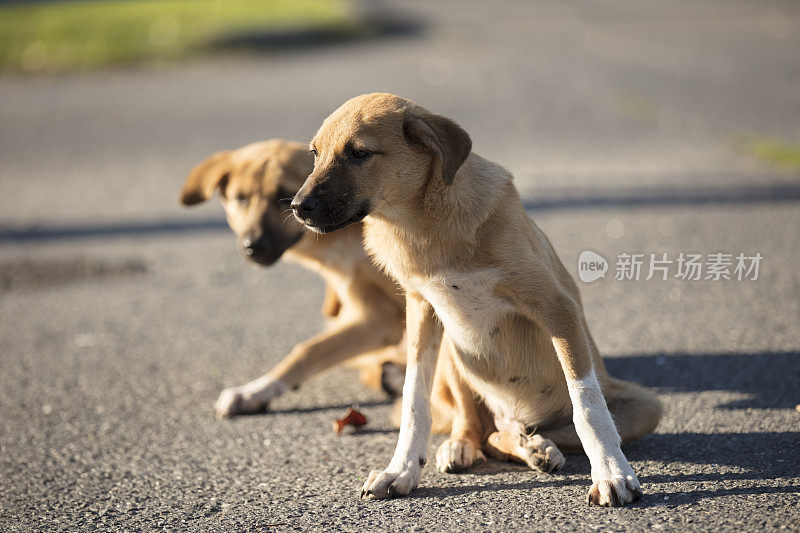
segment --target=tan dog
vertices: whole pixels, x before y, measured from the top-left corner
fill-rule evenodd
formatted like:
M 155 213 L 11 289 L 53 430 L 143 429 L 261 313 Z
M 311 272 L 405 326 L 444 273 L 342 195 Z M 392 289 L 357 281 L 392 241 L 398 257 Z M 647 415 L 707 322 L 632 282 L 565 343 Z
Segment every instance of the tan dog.
M 453 121 L 431 113 L 410 101 L 388 94 L 372 94 L 351 99 L 326 119 L 310 145 L 316 158 L 314 170 L 291 203 L 296 217 L 311 229 L 323 234 L 363 220 L 367 250 L 406 290 L 408 356 L 400 433 L 394 456 L 385 471 L 372 471 L 362 489 L 363 496 L 376 499 L 411 492 L 419 482 L 431 426 L 429 398 L 439 349 L 451 350 L 456 382 L 450 386 L 464 397 L 471 388 L 485 401 L 499 430 L 487 439 L 487 451 L 498 457 L 530 457 L 530 463 L 548 472 L 561 466 L 564 460 L 557 446 L 573 450 L 583 448 L 591 461 L 592 486 L 588 494 L 590 504 L 623 505 L 641 497 L 641 487 L 619 444 L 637 439 L 655 429 L 662 411 L 656 396 L 636 385 L 609 377 L 586 324 L 577 287 L 547 239 L 526 214 L 508 171 L 471 152 L 471 137 Z M 477 447 L 472 434 L 454 422 L 449 447 L 460 443 Z
M 326 332 L 297 345 L 285 359 L 265 375 L 244 385 L 223 390 L 215 406 L 217 416 L 223 417 L 264 411 L 271 400 L 290 388 L 296 388 L 312 376 L 344 361 L 361 370 L 362 382 L 396 395 L 400 392 L 405 361 L 404 334 L 404 301 L 401 289 L 372 264 L 363 250 L 360 224 L 346 229 L 347 235 L 319 236 L 308 235 L 291 215 L 288 204 L 313 168 L 313 158 L 303 144 L 272 140 L 214 154 L 195 167 L 186 180 L 180 199 L 183 204 L 190 205 L 209 200 L 218 190 L 230 225 L 238 237 L 240 249 L 247 258 L 263 265 L 270 265 L 283 256 L 320 274 L 328 284 L 322 313 L 331 319 Z

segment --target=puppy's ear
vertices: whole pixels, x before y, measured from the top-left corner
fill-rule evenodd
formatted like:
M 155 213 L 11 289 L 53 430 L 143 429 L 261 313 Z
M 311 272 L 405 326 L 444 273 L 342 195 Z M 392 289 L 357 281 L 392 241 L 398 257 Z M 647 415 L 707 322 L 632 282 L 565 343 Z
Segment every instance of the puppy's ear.
M 434 175 L 439 173 L 446 184 L 452 184 L 456 173 L 468 156 L 472 147 L 472 142 L 468 133 L 455 122 L 450 119 L 430 113 L 422 109 L 416 108 L 408 111 L 404 121 L 403 130 L 404 134 L 408 140 L 421 144 L 430 150 L 433 155 Z
M 192 205 L 206 201 L 211 198 L 218 187 L 224 189 L 231 169 L 230 151 L 224 151 L 213 154 L 193 168 L 186 180 L 180 195 L 180 202 L 184 205 Z

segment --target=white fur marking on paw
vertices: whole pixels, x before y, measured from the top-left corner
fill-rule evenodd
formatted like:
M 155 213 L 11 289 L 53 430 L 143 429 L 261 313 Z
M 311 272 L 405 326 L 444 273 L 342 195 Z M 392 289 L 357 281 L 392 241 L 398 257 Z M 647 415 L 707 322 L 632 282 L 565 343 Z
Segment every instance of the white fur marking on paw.
M 215 405 L 215 410 L 217 418 L 224 418 L 242 414 L 253 414 L 264 410 L 272 399 L 276 398 L 285 392 L 288 388 L 282 380 L 266 375 L 239 387 L 226 388 L 221 393 Z

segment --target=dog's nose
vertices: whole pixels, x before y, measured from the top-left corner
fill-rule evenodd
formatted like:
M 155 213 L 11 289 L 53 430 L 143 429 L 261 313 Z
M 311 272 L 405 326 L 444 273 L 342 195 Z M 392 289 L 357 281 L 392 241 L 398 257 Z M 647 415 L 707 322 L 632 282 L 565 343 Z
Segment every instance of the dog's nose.
M 246 255 L 250 256 L 254 255 L 255 251 L 254 244 L 251 240 L 247 239 L 243 239 L 241 243 L 242 245 L 243 250 Z
M 252 240 L 248 238 L 244 238 L 241 242 L 242 249 L 245 255 L 250 256 L 258 256 L 262 255 L 266 252 L 268 247 L 266 242 L 262 239 Z
M 316 210 L 320 203 L 318 197 L 312 194 L 301 199 L 296 196 L 292 202 L 291 207 L 296 215 L 301 217 L 305 217 L 311 214 Z

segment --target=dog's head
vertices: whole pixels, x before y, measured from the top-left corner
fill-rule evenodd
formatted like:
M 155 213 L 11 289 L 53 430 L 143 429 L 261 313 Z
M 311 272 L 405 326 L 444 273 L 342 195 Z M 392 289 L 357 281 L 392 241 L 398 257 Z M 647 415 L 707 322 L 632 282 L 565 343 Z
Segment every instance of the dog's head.
M 410 101 L 390 94 L 375 93 L 352 98 L 326 119 L 310 144 L 311 151 L 315 158 L 314 170 L 291 203 L 295 216 L 311 230 L 326 233 L 359 221 L 369 214 L 380 214 L 390 218 L 411 203 L 420 201 L 424 192 L 432 186 L 445 187 L 452 183 L 457 171 L 471 151 L 471 140 L 468 134 L 452 120 L 431 113 Z
M 291 200 L 313 168 L 313 159 L 305 145 L 276 140 L 253 144 L 234 150 L 215 153 L 199 164 L 192 170 L 187 178 L 180 196 L 181 204 L 192 205 L 206 201 L 219 191 L 229 224 L 238 237 L 239 248 L 247 258 L 264 265 L 270 265 L 303 236 L 303 227 L 291 216 L 290 207 Z

